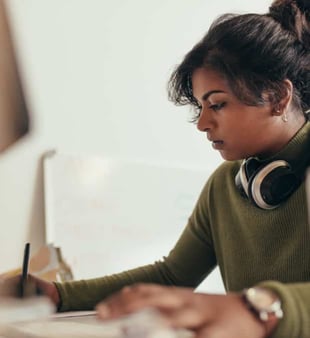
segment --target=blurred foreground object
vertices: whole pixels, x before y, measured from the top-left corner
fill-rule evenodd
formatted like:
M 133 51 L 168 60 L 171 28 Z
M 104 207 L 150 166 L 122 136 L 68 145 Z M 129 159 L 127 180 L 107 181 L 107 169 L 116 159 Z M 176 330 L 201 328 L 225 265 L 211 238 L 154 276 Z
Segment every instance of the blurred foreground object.
M 20 323 L 37 322 L 43 321 L 49 319 L 56 310 L 54 305 L 48 297 L 42 296 L 32 296 L 24 298 L 15 298 L 8 296 L 0 295 L 0 336 L 10 338 L 24 338 L 36 337 L 38 336 L 27 335 L 21 330 L 19 328 Z
M 12 39 L 12 36 L 9 25 L 9 21 L 4 0 L 0 0 L 0 152 L 2 152 L 23 136 L 29 131 L 29 117 L 17 65 L 17 60 Z
M 0 280 L 0 337 L 20 338 L 25 337 L 29 338 L 32 336 L 26 336 L 15 328 L 15 325 L 31 321 L 41 321 L 50 318 L 52 314 L 54 314 L 56 310 L 55 306 L 49 297 L 39 294 L 36 285 L 32 280 L 28 279 L 24 285 L 24 289 L 22 295 L 20 292 L 21 275 L 4 280 Z
M 51 320 L 29 321 L 12 325 L 7 332 L 11 335 L 6 335 L 11 338 L 59 338 L 57 337 L 66 338 L 136 338 L 193 338 L 193 335 L 188 332 L 173 329 L 166 325 L 164 320 L 159 313 L 151 309 L 147 309 L 116 320 L 103 322 L 91 316 L 76 316 L 65 318 L 56 318 L 52 316 Z
M 30 257 L 29 266 L 29 273 L 35 276 L 43 279 L 47 281 L 56 281 L 63 282 L 73 280 L 73 275 L 70 267 L 68 263 L 62 258 L 61 248 L 55 247 L 51 244 L 41 247 L 34 255 Z M 5 279 L 21 274 L 21 268 L 17 268 L 3 273 L 0 276 L 0 278 Z
M 55 313 L 55 307 L 49 299 L 48 297 L 42 296 L 35 296 L 37 297 L 22 298 L 24 299 L 0 297 L 0 327 L 4 324 L 9 324 L 17 322 L 27 321 L 41 319 L 49 318 L 51 314 Z

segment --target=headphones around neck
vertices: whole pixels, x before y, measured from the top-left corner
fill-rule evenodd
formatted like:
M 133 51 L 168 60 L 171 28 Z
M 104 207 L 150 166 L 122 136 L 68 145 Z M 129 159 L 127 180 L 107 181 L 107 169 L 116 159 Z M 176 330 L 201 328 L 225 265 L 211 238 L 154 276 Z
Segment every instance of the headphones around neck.
M 256 206 L 262 209 L 268 210 L 276 208 L 292 194 L 298 187 L 302 181 L 301 177 L 297 176 L 289 163 L 283 160 L 277 160 L 267 163 L 263 163 L 252 157 L 243 161 L 235 178 L 235 183 L 242 196 L 246 197 Z

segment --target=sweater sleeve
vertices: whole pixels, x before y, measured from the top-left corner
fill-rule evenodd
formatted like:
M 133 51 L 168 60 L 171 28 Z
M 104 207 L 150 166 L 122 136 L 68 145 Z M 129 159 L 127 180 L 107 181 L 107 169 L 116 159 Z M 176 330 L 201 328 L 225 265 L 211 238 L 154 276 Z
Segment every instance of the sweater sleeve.
M 260 286 L 268 288 L 278 294 L 282 302 L 282 307 L 284 314 L 283 318 L 280 320 L 278 325 L 271 337 L 274 338 L 306 338 L 310 337 L 310 282 L 304 283 L 297 283 L 285 284 L 275 281 L 266 281 L 259 284 Z

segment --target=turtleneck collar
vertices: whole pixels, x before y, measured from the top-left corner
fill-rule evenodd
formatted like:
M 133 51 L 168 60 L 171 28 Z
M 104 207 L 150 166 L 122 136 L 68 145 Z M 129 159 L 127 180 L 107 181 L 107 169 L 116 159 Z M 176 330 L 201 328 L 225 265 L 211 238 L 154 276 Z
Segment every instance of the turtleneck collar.
M 261 163 L 274 161 L 277 160 L 284 160 L 288 162 L 293 167 L 307 167 L 310 163 L 310 121 L 307 121 L 299 130 L 295 135 L 281 150 L 269 157 L 265 158 L 261 158 L 257 157 L 256 159 Z

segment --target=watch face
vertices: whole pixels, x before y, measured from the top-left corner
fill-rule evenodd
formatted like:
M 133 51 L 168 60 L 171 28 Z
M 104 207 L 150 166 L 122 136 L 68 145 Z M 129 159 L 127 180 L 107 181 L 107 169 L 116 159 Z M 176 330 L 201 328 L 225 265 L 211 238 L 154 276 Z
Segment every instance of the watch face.
M 247 294 L 248 301 L 256 308 L 258 309 L 265 310 L 271 308 L 274 303 L 278 300 L 276 295 L 274 293 L 269 291 L 269 290 L 256 287 L 248 289 Z

